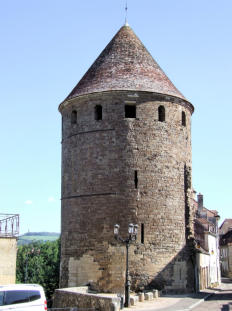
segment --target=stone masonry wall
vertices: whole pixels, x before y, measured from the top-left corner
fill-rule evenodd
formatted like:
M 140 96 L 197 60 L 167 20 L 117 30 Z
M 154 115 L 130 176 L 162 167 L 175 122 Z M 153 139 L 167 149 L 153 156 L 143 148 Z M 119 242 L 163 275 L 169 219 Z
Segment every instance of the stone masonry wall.
M 186 226 L 191 227 L 190 208 L 188 204 L 188 189 L 186 190 L 185 171 L 187 167 L 191 175 L 191 106 L 183 100 L 170 96 L 163 96 L 147 92 L 115 91 L 87 95 L 65 102 L 61 108 L 63 124 L 62 139 L 62 199 L 61 272 L 60 287 L 81 286 L 89 283 L 97 289 L 107 292 L 123 292 L 125 269 L 125 247 L 115 242 L 113 235 L 114 224 L 119 223 L 121 236 L 127 236 L 128 223 L 137 223 L 139 227 L 138 241 L 130 247 L 130 271 L 132 278 L 132 288 L 137 289 L 152 287 L 189 291 L 193 290 L 193 267 L 191 259 L 191 249 L 186 243 L 189 234 L 186 230 Z M 136 105 L 136 118 L 125 118 L 125 104 Z M 102 120 L 94 120 L 94 109 L 96 105 L 102 105 Z M 165 107 L 166 117 L 165 122 L 158 121 L 158 107 L 161 105 Z M 77 124 L 71 124 L 71 114 L 74 109 L 77 113 Z M 181 120 L 182 112 L 186 113 L 186 126 L 183 126 Z M 135 171 L 137 171 L 138 181 L 137 190 L 134 181 Z M 142 241 L 141 230 L 144 226 L 144 241 Z
M 57 289 L 55 292 L 53 302 L 53 308 L 62 308 L 63 311 L 67 310 L 68 311 L 72 308 L 78 307 L 78 309 L 103 311 L 118 310 L 120 309 L 120 298 L 116 297 L 112 297 L 108 296 L 85 293 L 79 290 L 79 288 L 68 288 L 64 289 Z
M 17 244 L 17 239 L 15 238 L 2 238 L 1 236 L 0 241 L 0 285 L 9 284 L 13 284 L 15 283 L 16 273 L 16 264 Z

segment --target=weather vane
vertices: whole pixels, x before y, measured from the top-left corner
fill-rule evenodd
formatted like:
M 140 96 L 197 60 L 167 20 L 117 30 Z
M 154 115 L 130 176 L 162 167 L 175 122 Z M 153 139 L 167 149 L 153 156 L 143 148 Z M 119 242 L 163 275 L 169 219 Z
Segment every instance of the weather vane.
M 126 0 L 125 9 L 125 25 L 128 25 L 127 17 L 128 9 L 127 0 Z

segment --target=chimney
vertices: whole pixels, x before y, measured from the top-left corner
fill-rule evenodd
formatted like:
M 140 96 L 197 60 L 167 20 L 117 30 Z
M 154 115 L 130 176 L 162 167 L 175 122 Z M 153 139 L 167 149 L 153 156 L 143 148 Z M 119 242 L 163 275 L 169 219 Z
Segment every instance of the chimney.
M 203 209 L 203 196 L 200 192 L 197 196 L 198 210 L 198 211 L 202 211 Z

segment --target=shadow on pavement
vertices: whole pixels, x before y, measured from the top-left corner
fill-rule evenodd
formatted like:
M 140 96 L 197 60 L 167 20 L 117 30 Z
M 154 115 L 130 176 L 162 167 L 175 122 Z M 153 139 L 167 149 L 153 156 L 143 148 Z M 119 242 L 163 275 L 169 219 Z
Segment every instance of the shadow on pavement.
M 221 301 L 219 300 L 232 300 L 232 292 L 228 293 L 214 293 L 216 294 L 211 296 L 206 300 L 208 301 L 217 300 Z
M 222 288 L 209 288 L 207 289 L 194 294 L 195 293 L 189 294 L 181 295 L 172 295 L 166 294 L 161 296 L 161 297 L 170 298 L 174 297 L 179 298 L 183 298 L 200 299 L 204 299 L 208 301 L 212 301 L 216 300 L 221 301 L 225 300 L 226 301 L 230 300 L 232 301 L 232 279 L 226 278 L 222 278 L 222 284 L 231 284 L 231 286 L 223 288 L 223 285 Z M 223 311 L 229 310 L 229 305 L 232 305 L 232 303 L 223 305 L 223 309 L 220 310 Z
M 228 283 L 232 284 L 232 279 L 228 278 L 223 278 L 222 276 L 221 280 L 223 284 L 224 283 L 228 284 Z
M 179 298 L 190 298 L 201 299 L 205 297 L 205 296 L 209 294 L 209 292 L 203 291 L 196 293 L 182 294 L 168 295 L 170 294 L 161 295 L 161 297 L 170 298 L 174 298 L 172 297 Z

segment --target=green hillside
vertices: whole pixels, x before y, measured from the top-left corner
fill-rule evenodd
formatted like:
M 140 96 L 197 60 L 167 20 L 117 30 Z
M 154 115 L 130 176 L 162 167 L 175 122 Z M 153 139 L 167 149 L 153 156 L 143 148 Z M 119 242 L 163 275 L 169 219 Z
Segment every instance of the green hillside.
M 52 241 L 57 240 L 60 236 L 60 234 L 59 233 L 49 232 L 29 232 L 23 235 L 19 236 L 17 245 L 22 245 L 29 244 L 36 241 L 44 242 L 48 241 Z

